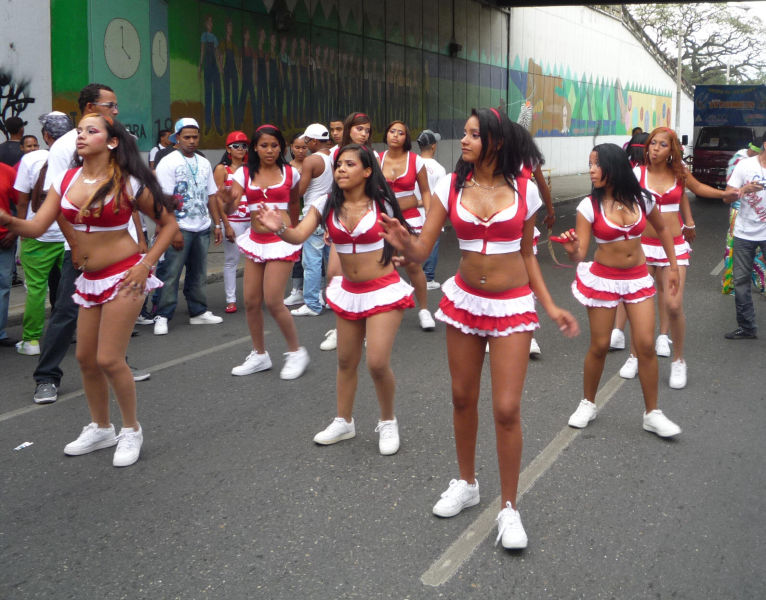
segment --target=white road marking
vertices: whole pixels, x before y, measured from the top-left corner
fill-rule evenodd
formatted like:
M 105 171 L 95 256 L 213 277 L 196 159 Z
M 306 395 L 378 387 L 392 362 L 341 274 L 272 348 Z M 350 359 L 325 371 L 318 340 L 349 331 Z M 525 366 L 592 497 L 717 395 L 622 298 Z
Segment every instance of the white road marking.
M 710 274 L 713 276 L 718 276 L 723 270 L 725 265 L 725 261 L 721 260 L 711 272 Z
M 457 539 L 429 568 L 421 577 L 421 582 L 426 585 L 437 587 L 449 581 L 495 527 L 495 521 L 500 505 L 501 499 L 499 495 L 491 501 L 486 509 L 461 534 Z M 517 502 L 555 462 L 563 450 L 568 447 L 583 431 L 566 426 L 556 436 L 532 461 L 520 474 L 517 497 Z M 597 394 L 595 403 L 600 410 L 606 405 L 626 381 L 616 373 Z
M 238 345 L 251 340 L 250 336 L 245 336 L 219 345 L 167 361 L 154 366 L 147 370 L 153 373 L 164 370 L 182 363 L 200 358 L 213 353 Z M 21 416 L 40 409 L 45 409 L 46 405 L 31 404 L 5 413 L 0 414 L 0 423 L 16 417 Z M 59 397 L 56 404 L 58 404 L 84 395 L 84 390 L 80 389 Z

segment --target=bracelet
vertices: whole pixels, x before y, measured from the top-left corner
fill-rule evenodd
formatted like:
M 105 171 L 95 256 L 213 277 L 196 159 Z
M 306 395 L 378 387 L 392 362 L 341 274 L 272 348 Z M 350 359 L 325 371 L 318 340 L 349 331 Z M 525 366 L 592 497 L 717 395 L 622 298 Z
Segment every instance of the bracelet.
M 280 237 L 281 237 L 284 232 L 286 231 L 287 227 L 283 222 L 281 226 L 275 233 L 276 235 Z
M 145 263 L 143 259 L 137 263 L 145 267 L 150 273 L 153 267 Z
M 214 228 L 217 229 L 221 229 L 221 225 L 220 224 L 216 224 Z
M 688 226 L 683 224 L 682 229 L 687 229 L 692 230 L 696 229 L 696 225 Z

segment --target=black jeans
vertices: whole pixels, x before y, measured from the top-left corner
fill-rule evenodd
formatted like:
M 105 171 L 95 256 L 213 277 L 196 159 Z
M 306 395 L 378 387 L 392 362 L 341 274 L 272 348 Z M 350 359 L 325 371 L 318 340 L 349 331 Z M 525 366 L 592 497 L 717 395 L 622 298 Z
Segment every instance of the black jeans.
M 38 364 L 33 376 L 36 384 L 45 383 L 53 383 L 59 387 L 63 374 L 60 365 L 70 346 L 76 327 L 79 308 L 72 298 L 75 290 L 75 280 L 79 274 L 72 265 L 71 252 L 65 251 L 55 304 L 52 310 L 43 339 Z

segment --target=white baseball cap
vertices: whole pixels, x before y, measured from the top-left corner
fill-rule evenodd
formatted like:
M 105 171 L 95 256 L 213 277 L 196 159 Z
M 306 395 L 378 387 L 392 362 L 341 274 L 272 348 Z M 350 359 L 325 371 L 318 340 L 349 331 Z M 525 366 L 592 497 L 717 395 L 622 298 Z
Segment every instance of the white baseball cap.
M 314 139 L 322 141 L 329 141 L 329 132 L 327 128 L 323 125 L 319 123 L 315 123 L 309 125 L 304 132 L 301 137 L 306 138 Z
M 174 144 L 177 143 L 177 134 L 184 128 L 191 127 L 195 128 L 199 130 L 200 129 L 197 121 L 193 118 L 186 117 L 188 118 L 182 118 L 177 120 L 174 127 L 174 133 L 169 136 L 169 140 Z

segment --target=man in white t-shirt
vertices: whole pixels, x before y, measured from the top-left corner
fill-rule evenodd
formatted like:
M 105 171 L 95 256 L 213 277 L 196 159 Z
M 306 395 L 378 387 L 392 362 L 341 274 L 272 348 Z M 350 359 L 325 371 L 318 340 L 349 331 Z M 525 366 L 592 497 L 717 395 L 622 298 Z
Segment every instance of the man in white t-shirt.
M 23 320 L 22 340 L 17 345 L 17 350 L 20 354 L 33 355 L 40 354 L 39 340 L 42 336 L 45 317 L 45 299 L 48 289 L 50 273 L 55 270 L 60 273 L 65 251 L 65 238 L 55 221 L 43 235 L 35 239 L 22 239 L 20 257 L 24 272 L 27 290 Z M 41 149 L 30 152 L 24 155 L 19 163 L 14 188 L 18 193 L 18 216 L 31 220 L 39 209 L 45 196 L 42 190 L 45 174 L 42 173 L 43 182 L 38 180 L 47 161 L 49 152 Z M 55 111 L 39 117 L 44 142 L 50 147 L 55 141 L 74 128 L 68 116 L 61 112 Z M 52 304 L 55 309 L 56 290 L 51 289 Z
M 727 191 L 739 191 L 740 205 L 733 232 L 733 279 L 735 294 L 736 315 L 738 328 L 724 335 L 728 339 L 754 339 L 758 336 L 751 290 L 751 272 L 756 251 L 759 247 L 766 254 L 766 151 L 761 154 L 741 160 L 735 167 L 728 181 Z M 766 149 L 766 132 L 762 139 L 762 148 Z
M 177 306 L 179 280 L 182 269 L 186 269 L 183 289 L 192 325 L 214 324 L 221 323 L 223 319 L 208 310 L 206 294 L 207 274 L 207 257 L 210 240 L 211 225 L 213 225 L 215 244 L 221 244 L 222 236 L 217 200 L 217 188 L 213 176 L 213 170 L 208 160 L 196 153 L 199 142 L 199 125 L 194 118 L 182 118 L 177 121 L 170 141 L 179 148 L 165 157 L 157 165 L 156 176 L 164 192 L 176 199 L 175 216 L 180 229 L 157 268 L 157 277 L 165 283 L 154 295 L 155 313 L 154 335 L 168 334 L 168 321 L 172 318 Z
M 424 162 L 428 177 L 429 189 L 433 192 L 439 180 L 446 176 L 446 170 L 435 158 L 438 143 L 441 139 L 440 134 L 428 129 L 421 132 L 417 139 L 420 150 L 420 155 Z M 435 280 L 435 271 L 438 259 L 439 238 L 437 238 L 431 253 L 423 265 L 423 269 L 426 277 L 427 285 L 427 289 L 431 290 L 440 288 L 440 284 Z M 416 195 L 419 197 L 419 189 L 415 187 Z
M 172 145 L 169 139 L 171 131 L 167 129 L 161 129 L 158 134 L 157 143 L 149 152 L 148 160 L 150 168 L 155 169 L 155 159 L 157 152 L 169 147 Z

